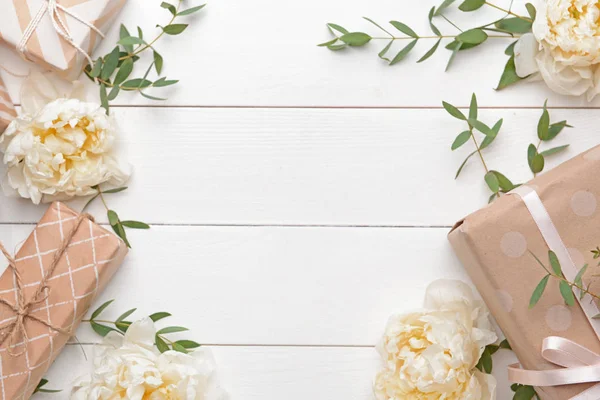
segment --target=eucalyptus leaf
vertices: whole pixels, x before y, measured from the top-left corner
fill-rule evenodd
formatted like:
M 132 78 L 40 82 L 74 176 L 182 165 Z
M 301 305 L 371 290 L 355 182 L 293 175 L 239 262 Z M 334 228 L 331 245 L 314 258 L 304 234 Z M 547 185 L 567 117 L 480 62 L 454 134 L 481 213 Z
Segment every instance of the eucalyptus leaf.
M 457 179 L 464 168 L 467 162 L 473 155 L 477 153 L 477 151 L 474 151 L 468 155 L 460 166 L 455 175 L 455 179 Z
M 500 342 L 499 347 L 502 349 L 507 349 L 511 350 L 512 349 L 507 339 L 505 339 Z
M 526 8 L 532 20 L 535 20 L 537 12 L 534 6 L 530 3 L 526 3 Z
M 514 48 L 518 41 L 518 40 L 509 45 L 505 50 L 505 54 L 509 56 L 515 55 L 514 54 Z
M 328 49 L 332 51 L 338 51 L 344 49 L 349 45 L 345 44 L 339 44 L 337 45 L 331 45 L 327 46 Z
M 163 28 L 163 32 L 169 35 L 177 35 L 182 33 L 188 26 L 187 24 L 171 24 L 164 27 Z
M 559 134 L 560 134 L 565 127 L 572 128 L 572 126 L 568 124 L 566 120 L 564 120 L 559 122 L 551 124 L 549 127 L 548 137 L 548 141 L 553 139 Z
M 456 0 L 444 0 L 440 6 L 437 9 L 434 14 L 436 16 L 438 16 L 442 14 L 444 10 L 450 6 Z
M 172 344 L 173 350 L 174 350 L 181 353 L 187 354 L 188 352 L 185 347 L 176 342 Z
M 117 214 L 114 210 L 108 210 L 107 213 L 107 215 L 110 225 L 114 226 L 119 224 L 119 218 Z
M 156 51 L 154 50 L 153 52 L 154 64 L 157 74 L 161 75 L 163 66 L 164 61 L 162 56 Z
M 109 102 L 114 100 L 118 95 L 120 91 L 120 87 L 118 86 L 113 86 L 113 87 L 109 93 L 107 99 Z
M 459 109 L 452 105 L 444 101 L 442 103 L 444 109 L 452 116 L 460 120 L 466 121 L 467 119 L 465 116 Z
M 91 321 L 90 324 L 93 330 L 101 336 L 103 337 L 105 336 L 112 331 L 114 331 L 114 329 L 105 325 L 100 324 L 95 322 L 96 321 Z
M 533 308 L 536 305 L 543 294 L 547 285 L 550 275 L 546 275 L 538 284 L 534 290 L 530 299 L 529 306 L 529 308 Z
M 202 5 L 194 7 L 181 11 L 178 14 L 177 12 L 177 16 L 184 16 L 192 14 L 197 12 L 204 8 L 207 5 L 205 4 Z
M 200 347 L 202 345 L 194 341 L 188 340 L 179 340 L 175 342 L 175 343 L 185 348 L 186 349 L 192 349 Z
M 469 109 L 469 119 L 477 119 L 478 113 L 478 107 L 476 95 L 474 92 L 472 95 L 470 104 Z
M 550 250 L 548 253 L 549 261 L 552 268 L 554 272 L 557 276 L 561 277 L 563 276 L 561 266 L 559 261 L 558 258 L 554 252 Z
M 116 86 L 118 86 L 126 80 L 130 75 L 133 70 L 134 64 L 132 58 L 127 58 L 129 59 L 124 60 L 121 66 L 118 71 L 113 83 Z
M 121 24 L 120 29 L 120 39 L 126 38 L 131 36 L 125 25 Z M 123 46 L 127 53 L 132 53 L 133 51 L 133 45 L 129 44 L 124 44 Z
M 94 63 L 93 67 L 90 72 L 89 75 L 94 78 L 98 77 L 100 74 L 102 70 L 103 64 L 103 60 L 100 56 Z
M 445 71 L 446 72 L 448 71 L 456 55 L 461 49 L 463 45 L 463 43 L 461 42 L 457 42 L 457 44 L 453 50 L 451 55 L 446 66 Z
M 147 224 L 139 221 L 135 221 L 127 220 L 121 222 L 122 225 L 128 228 L 135 229 L 150 229 L 150 226 Z
M 316 46 L 321 47 L 327 47 L 334 44 L 338 41 L 338 39 L 337 37 L 329 41 L 322 43 L 321 43 Z
M 132 314 L 138 309 L 134 308 L 133 308 L 120 315 L 116 320 L 116 322 L 120 322 L 124 320 Z
M 484 140 L 481 142 L 480 146 L 480 150 L 482 150 L 489 146 L 495 139 L 497 136 L 500 130 L 503 123 L 503 119 L 499 119 L 496 123 L 491 129 L 491 134 L 485 136 Z
M 489 375 L 492 371 L 493 364 L 492 361 L 492 357 L 489 351 L 486 348 L 482 354 L 481 360 L 484 371 Z
M 461 42 L 468 44 L 475 44 L 475 45 L 483 43 L 488 37 L 488 35 L 482 29 L 477 28 L 471 29 L 461 33 L 455 39 Z
M 518 34 L 522 34 L 530 32 L 532 27 L 532 22 L 516 17 L 511 18 L 505 18 L 495 23 L 496 28 L 508 32 Z
M 515 62 L 514 59 L 514 54 L 508 60 L 506 64 L 496 90 L 500 90 L 505 88 L 524 79 L 518 76 L 516 72 Z
M 433 18 L 435 14 L 435 6 L 431 8 L 428 17 L 430 27 L 433 33 L 437 36 L 442 36 L 440 31 L 433 23 Z
M 442 39 L 438 39 L 438 40 L 430 50 L 422 57 L 416 62 L 419 63 L 420 63 L 426 60 L 434 54 L 439 46 L 439 43 L 440 45 Z
M 332 23 L 328 23 L 327 26 L 331 29 L 335 30 L 342 34 L 346 34 L 350 32 L 349 31 L 339 25 Z
M 141 88 L 145 88 L 151 86 L 152 82 L 146 79 L 136 78 L 137 79 L 132 79 L 125 82 L 121 85 L 121 89 L 126 91 L 137 90 Z
M 145 44 L 144 40 L 140 38 L 133 36 L 128 36 L 130 37 L 125 37 L 119 40 L 117 43 L 124 46 L 127 45 L 131 46 L 132 45 L 138 45 Z
M 184 327 L 178 326 L 171 326 L 169 327 L 163 328 L 158 331 L 157 334 L 161 335 L 165 334 L 181 332 L 188 331 L 188 329 Z
M 120 50 L 118 46 L 111 51 L 107 57 L 105 57 L 104 62 L 100 76 L 102 80 L 108 80 L 112 75 L 116 69 L 119 62 L 120 54 Z
M 390 21 L 390 24 L 400 31 L 408 36 L 415 38 L 419 37 L 412 29 L 405 24 L 401 22 L 397 21 Z
M 103 190 L 102 193 L 108 194 L 112 194 L 121 192 L 127 189 L 129 187 L 120 187 L 111 189 L 105 190 Z
M 105 83 L 101 83 L 100 86 L 100 98 L 102 109 L 103 107 L 108 115 L 110 111 L 110 109 L 107 91 Z
M 485 174 L 484 179 L 490 190 L 494 193 L 498 193 L 498 192 L 500 188 L 498 179 L 496 175 L 491 171 L 490 171 Z
M 176 7 L 173 5 L 167 2 L 162 2 L 161 5 L 161 7 L 166 9 L 170 11 L 173 16 L 175 16 L 177 13 Z
M 499 185 L 502 190 L 506 192 L 510 191 L 515 188 L 515 185 L 504 175 L 497 171 L 489 171 L 495 175 L 498 181 Z
M 366 44 L 371 41 L 372 37 L 366 33 L 360 32 L 353 32 L 342 35 L 339 39 L 350 46 L 356 46 L 354 47 L 362 46 Z
M 114 302 L 114 299 L 107 301 L 104 303 L 93 312 L 90 319 L 92 320 L 98 317 L 110 304 Z
M 415 39 L 397 53 L 390 63 L 390 65 L 393 65 L 399 62 L 406 57 L 416 44 L 418 40 L 419 39 Z
M 588 264 L 585 264 L 578 272 L 574 280 L 574 282 L 577 286 L 582 287 L 582 279 L 588 267 Z
M 474 119 L 468 119 L 468 123 L 474 128 L 486 135 L 495 135 L 494 131 L 490 128 L 484 123 L 478 120 Z
M 541 140 L 548 140 L 549 135 L 550 117 L 547 108 L 547 99 L 543 107 L 543 111 L 541 116 L 538 122 L 537 130 L 538 138 Z
M 485 4 L 485 0 L 465 0 L 459 7 L 460 10 L 466 12 L 474 11 L 480 8 Z
M 540 152 L 541 155 L 545 157 L 553 155 L 559 153 L 563 151 L 569 147 L 569 145 L 564 145 L 556 147 Z
M 462 132 L 457 136 L 452 144 L 451 149 L 454 150 L 458 149 L 460 147 L 468 141 L 471 136 L 471 131 L 467 130 Z
M 154 313 L 149 316 L 152 320 L 154 322 L 156 322 L 163 319 L 171 316 L 171 314 L 167 312 L 156 312 L 158 313 Z
M 516 390 L 513 400 L 532 400 L 536 395 L 534 388 L 530 386 L 526 386 L 522 385 Z
M 170 350 L 170 349 L 166 342 L 157 334 L 155 336 L 155 343 L 158 349 L 161 353 L 163 353 Z
M 378 54 L 379 58 L 383 59 L 389 62 L 390 60 L 387 58 L 385 56 L 387 52 L 390 48 L 392 45 L 394 41 L 392 39 Z
M 153 87 L 164 87 L 173 85 L 179 82 L 178 80 L 168 80 L 164 77 L 163 77 L 153 83 L 152 84 Z
M 573 306 L 575 303 L 575 298 L 571 288 L 569 284 L 565 281 L 561 280 L 559 284 L 559 286 L 560 292 L 565 302 L 568 306 Z

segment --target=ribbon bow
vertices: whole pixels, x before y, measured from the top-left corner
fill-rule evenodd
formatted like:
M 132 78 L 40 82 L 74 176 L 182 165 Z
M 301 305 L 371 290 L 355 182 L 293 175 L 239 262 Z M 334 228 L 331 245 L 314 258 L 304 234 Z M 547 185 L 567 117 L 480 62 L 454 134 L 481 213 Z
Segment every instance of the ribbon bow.
M 509 366 L 508 373 L 509 381 L 527 385 L 542 387 L 574 384 L 581 383 L 600 382 L 600 356 L 588 349 L 566 338 L 552 336 L 544 339 L 541 354 L 544 359 L 563 368 L 539 371 L 521 369 L 517 363 Z M 600 400 L 600 383 L 573 397 L 568 400 Z
M 100 37 L 104 38 L 104 34 L 90 22 L 86 21 L 65 7 L 58 3 L 58 0 L 44 0 L 38 12 L 30 22 L 24 32 L 21 40 L 17 46 L 17 50 L 25 60 L 26 58 L 25 52 L 27 44 L 38 27 L 44 16 L 48 13 L 55 31 L 68 43 L 86 58 L 88 62 L 92 65 L 93 61 L 88 53 L 77 44 L 73 38 L 64 20 L 58 11 L 61 11 L 82 23 L 97 33 Z
M 66 335 L 71 336 L 71 332 L 65 330 L 31 314 L 34 306 L 43 302 L 49 297 L 49 291 L 48 282 L 54 273 L 62 256 L 65 252 L 79 227 L 85 219 L 93 221 L 93 217 L 88 214 L 81 214 L 77 219 L 74 227 L 66 236 L 60 246 L 55 253 L 51 265 L 45 273 L 36 290 L 29 300 L 26 300 L 24 293 L 24 287 L 22 277 L 16 266 L 16 260 L 8 252 L 0 242 L 0 250 L 8 261 L 14 275 L 16 284 L 16 301 L 14 304 L 4 299 L 0 298 L 0 303 L 9 307 L 16 315 L 16 320 L 5 326 L 0 328 L 0 346 L 3 346 L 7 339 L 10 338 L 8 352 L 13 356 L 19 356 L 26 352 L 26 348 L 18 353 L 13 350 L 18 344 L 21 337 L 24 339 L 24 343 L 28 342 L 28 338 L 25 326 L 25 320 L 29 319 L 37 322 L 55 331 Z

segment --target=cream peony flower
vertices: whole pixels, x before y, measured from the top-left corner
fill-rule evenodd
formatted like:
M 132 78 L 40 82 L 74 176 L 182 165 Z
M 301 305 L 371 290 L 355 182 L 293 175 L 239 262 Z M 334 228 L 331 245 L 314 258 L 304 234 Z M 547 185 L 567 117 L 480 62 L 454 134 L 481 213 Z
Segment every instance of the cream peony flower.
M 215 362 L 209 350 L 201 348 L 188 354 L 170 351 L 160 354 L 154 344 L 156 330 L 150 317 L 131 324 L 124 337 L 114 331 L 107 335 L 94 361 L 94 373 L 90 376 L 80 378 L 73 388 L 70 400 L 115 400 L 119 399 L 134 400 L 225 400 L 226 396 L 216 383 L 214 376 L 215 370 Z
M 130 176 L 129 168 L 124 168 L 120 166 L 114 153 L 114 144 L 116 132 L 115 122 L 99 105 L 85 102 L 77 98 L 60 97 L 58 91 L 44 75 L 35 72 L 23 85 L 22 96 L 22 115 L 11 123 L 0 139 L 0 151 L 4 154 L 3 161 L 7 168 L 7 174 L 1 186 L 7 195 L 16 194 L 25 198 L 29 198 L 36 204 L 97 193 L 92 187 L 104 183 L 110 186 L 122 186 Z
M 520 38 L 515 47 L 515 64 L 517 75 L 524 77 L 532 75 L 541 77 L 550 88 L 560 94 L 579 96 L 585 93 L 590 101 L 600 92 L 600 75 L 597 66 L 600 61 L 600 10 L 596 0 L 555 0 L 539 1 L 535 5 L 537 15 L 532 28 L 532 34 L 525 34 Z
M 425 299 L 425 311 L 392 316 L 387 325 L 382 342 L 378 347 L 384 362 L 384 368 L 376 377 L 374 385 L 375 396 L 379 400 L 495 400 L 496 381 L 493 376 L 482 373 L 475 368 L 486 346 L 495 342 L 497 338 L 489 319 L 488 311 L 482 302 L 474 299 L 471 289 L 465 284 L 459 281 L 438 280 L 434 282 L 428 287 Z

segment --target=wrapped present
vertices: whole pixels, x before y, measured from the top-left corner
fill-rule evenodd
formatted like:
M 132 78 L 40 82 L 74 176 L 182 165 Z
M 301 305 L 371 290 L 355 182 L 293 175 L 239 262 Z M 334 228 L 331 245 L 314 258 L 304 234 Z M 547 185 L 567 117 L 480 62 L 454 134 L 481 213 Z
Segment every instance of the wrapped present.
M 16 118 L 17 114 L 8 92 L 1 78 L 0 79 L 0 134 L 4 131 L 13 119 Z
M 449 235 L 449 240 L 505 335 L 525 371 L 514 365 L 510 370 L 509 377 L 519 383 L 537 386 L 537 392 L 543 400 L 584 399 L 600 399 L 600 347 L 600 319 L 595 318 L 599 313 L 597 299 L 574 288 L 575 305 L 568 306 L 559 290 L 559 278 L 549 277 L 545 291 L 535 306 L 529 306 L 533 291 L 548 273 L 535 259 L 534 254 L 552 271 L 549 260 L 549 249 L 556 254 L 566 280 L 577 283 L 579 272 L 584 265 L 589 264 L 579 285 L 600 295 L 599 273 L 600 269 L 592 251 L 600 245 L 600 178 L 600 147 L 596 147 L 568 161 L 511 192 L 457 223 Z
M 97 295 L 106 285 L 121 263 L 127 252 L 127 247 L 118 237 L 93 222 L 88 215 L 77 213 L 58 202 L 54 202 L 17 253 L 14 258 L 0 245 L 0 249 L 9 260 L 9 266 L 0 277 L 0 400 L 28 399 L 48 369 L 78 325 Z
M 0 39 L 15 49 L 25 58 L 45 67 L 59 72 L 62 77 L 72 80 L 78 77 L 86 63 L 91 61 L 90 56 L 127 0 L 0 0 L 2 12 L 0 16 Z

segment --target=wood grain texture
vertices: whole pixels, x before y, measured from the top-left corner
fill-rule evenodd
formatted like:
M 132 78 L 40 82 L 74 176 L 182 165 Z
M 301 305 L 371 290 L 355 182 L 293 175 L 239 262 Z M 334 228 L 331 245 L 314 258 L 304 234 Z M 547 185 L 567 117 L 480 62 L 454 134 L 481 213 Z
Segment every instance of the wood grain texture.
M 375 348 L 336 348 L 236 346 L 210 346 L 218 363 L 218 373 L 221 384 L 228 392 L 232 399 L 259 400 L 284 398 L 290 400 L 323 399 L 367 400 L 373 398 L 371 384 L 380 366 L 381 362 Z M 86 362 L 78 346 L 67 346 L 50 370 L 47 377 L 50 381 L 47 388 L 62 388 L 64 392 L 57 394 L 38 394 L 32 397 L 36 400 L 52 400 L 67 398 L 73 380 L 91 370 L 91 359 Z M 500 351 L 494 355 L 494 374 L 498 381 L 497 399 L 512 399 L 505 368 L 516 361 L 509 351 Z M 93 355 L 93 346 L 85 346 L 88 357 Z
M 129 191 L 107 197 L 110 206 L 119 212 L 124 219 L 137 219 L 156 224 L 214 224 L 305 225 L 448 226 L 487 203 L 489 192 L 483 180 L 484 171 L 478 157 L 472 157 L 458 181 L 453 178 L 462 160 L 475 148 L 471 142 L 453 153 L 449 148 L 455 136 L 465 128 L 465 123 L 451 117 L 443 110 L 368 110 L 194 109 L 130 108 L 118 110 L 123 145 L 135 169 Z M 504 125 L 495 143 L 483 152 L 490 168 L 499 170 L 515 182 L 524 182 L 532 177 L 526 162 L 526 150 L 529 143 L 537 143 L 536 128 L 541 110 L 482 110 L 479 118 L 491 125 L 499 118 L 504 118 Z M 548 159 L 549 168 L 597 144 L 597 121 L 600 111 L 580 110 L 551 110 L 552 121 L 567 119 L 576 128 L 566 129 L 552 145 L 571 143 L 572 149 Z M 4 198 L 0 205 L 0 222 L 37 222 L 44 209 L 20 199 Z M 104 220 L 105 213 L 98 203 L 90 212 Z
M 441 98 L 466 106 L 471 92 L 478 91 L 481 105 L 505 107 L 540 106 L 547 97 L 551 106 L 589 106 L 584 99 L 564 97 L 552 93 L 540 83 L 520 85 L 500 92 L 494 91 L 507 59 L 504 50 L 512 39 L 491 39 L 481 47 L 460 53 L 449 72 L 443 73 L 451 52 L 442 48 L 427 62 L 420 64 L 415 63 L 433 44 L 434 40 L 422 40 L 405 61 L 390 67 L 376 56 L 387 41 L 377 40 L 364 47 L 333 53 L 316 45 L 331 38 L 325 23 L 336 22 L 352 30 L 363 30 L 374 36 L 383 36 L 381 32 L 360 17 L 369 16 L 387 27 L 387 21 L 394 19 L 407 23 L 421 35 L 431 35 L 427 19 L 429 9 L 440 1 L 399 2 L 394 0 L 371 2 L 340 0 L 308 0 L 296 3 L 277 0 L 230 0 L 210 2 L 203 12 L 190 19 L 192 26 L 181 37 L 167 37 L 156 45 L 165 58 L 165 74 L 183 81 L 177 89 L 155 92 L 169 94 L 169 99 L 164 105 L 213 106 L 307 106 L 330 107 L 366 106 L 373 107 L 439 107 Z M 158 6 L 162 0 L 130 0 L 119 20 L 134 30 L 136 25 L 141 25 L 149 38 L 157 23 L 165 24 L 171 16 Z M 503 16 L 502 12 L 486 7 L 474 13 L 462 13 L 455 8 L 447 15 L 465 29 L 493 21 Z M 28 67 L 6 49 L 0 49 L 0 60 L 13 70 L 24 72 Z M 118 29 L 112 28 L 97 54 L 102 55 L 109 51 L 116 41 Z M 119 97 L 117 104 L 156 104 L 151 101 L 135 95 Z M 437 23 L 445 35 L 455 35 L 459 32 L 439 17 Z M 18 102 L 18 79 L 6 76 L 12 94 Z M 515 8 L 524 13 L 524 1 L 516 1 Z M 399 50 L 408 41 L 394 45 L 390 55 Z M 507 6 L 510 0 L 496 0 L 495 4 Z M 144 75 L 141 66 L 136 75 Z M 599 99 L 591 105 L 600 105 Z

